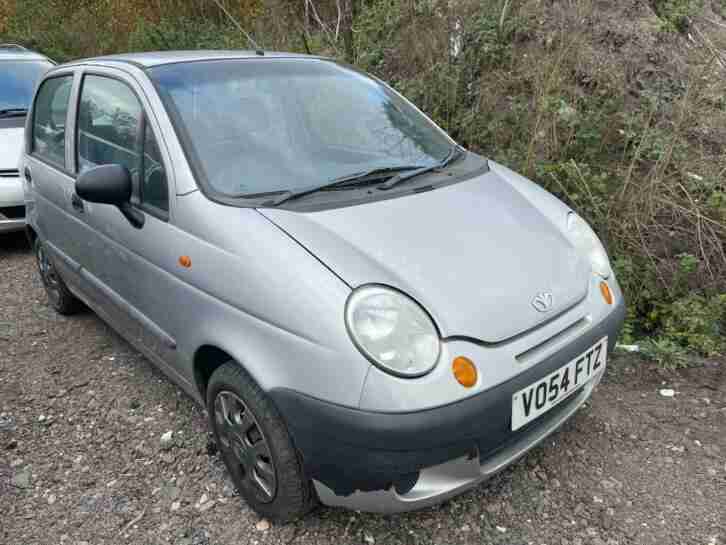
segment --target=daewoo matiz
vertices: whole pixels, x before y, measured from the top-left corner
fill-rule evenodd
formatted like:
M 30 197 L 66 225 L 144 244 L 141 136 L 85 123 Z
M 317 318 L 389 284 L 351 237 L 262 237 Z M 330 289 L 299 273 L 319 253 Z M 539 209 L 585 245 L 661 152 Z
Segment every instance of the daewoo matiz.
M 412 104 L 381 81 L 325 58 L 257 52 L 169 52 L 121 55 L 75 62 L 51 69 L 39 86 L 28 123 L 22 170 L 27 182 L 30 236 L 51 305 L 60 313 L 71 313 L 83 300 L 208 410 L 210 427 L 234 483 L 248 504 L 263 515 L 282 521 L 304 514 L 318 500 L 325 504 L 388 513 L 429 506 L 471 488 L 513 462 L 567 420 L 589 397 L 602 375 L 624 317 L 624 301 L 604 248 L 587 223 L 556 198 L 507 168 L 460 147 Z

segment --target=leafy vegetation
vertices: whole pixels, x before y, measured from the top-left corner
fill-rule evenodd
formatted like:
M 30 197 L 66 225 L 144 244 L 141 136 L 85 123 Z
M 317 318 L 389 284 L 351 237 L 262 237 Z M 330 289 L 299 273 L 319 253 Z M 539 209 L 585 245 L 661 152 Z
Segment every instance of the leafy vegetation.
M 250 48 L 248 36 L 265 48 L 308 52 L 333 56 L 352 62 L 392 83 L 464 145 L 526 174 L 566 201 L 593 224 L 607 246 L 630 306 L 623 339 L 628 342 L 647 337 L 647 352 L 670 368 L 687 363 L 687 350 L 709 357 L 726 352 L 723 337 L 726 315 L 726 78 L 724 0 L 623 0 L 619 2 L 510 0 L 230 0 L 148 2 L 144 0 L 0 0 L 0 41 L 19 40 L 60 60 L 127 50 L 211 48 Z
M 663 368 L 670 370 L 686 367 L 689 365 L 689 359 L 685 349 L 681 345 L 666 337 L 647 338 L 642 344 L 642 351 L 646 356 L 655 361 Z
M 653 8 L 658 15 L 664 21 L 665 27 L 685 33 L 688 29 L 690 17 L 697 13 L 699 9 L 703 6 L 703 0 L 652 0 Z

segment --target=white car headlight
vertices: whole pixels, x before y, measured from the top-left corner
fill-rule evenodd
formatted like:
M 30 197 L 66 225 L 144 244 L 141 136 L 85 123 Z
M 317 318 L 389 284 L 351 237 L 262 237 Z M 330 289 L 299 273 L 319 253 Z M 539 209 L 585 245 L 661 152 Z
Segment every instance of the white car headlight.
M 428 315 L 416 302 L 399 292 L 383 286 L 371 285 L 356 289 L 348 298 L 345 313 L 346 325 L 354 343 L 365 356 L 384 371 L 402 377 L 416 377 L 426 374 L 436 365 L 440 351 L 440 340 L 437 329 Z
M 578 250 L 588 257 L 592 267 L 593 271 L 605 279 L 609 277 L 611 273 L 611 268 L 608 256 L 600 240 L 587 222 L 574 212 L 569 212 L 567 219 L 567 229 L 570 239 Z

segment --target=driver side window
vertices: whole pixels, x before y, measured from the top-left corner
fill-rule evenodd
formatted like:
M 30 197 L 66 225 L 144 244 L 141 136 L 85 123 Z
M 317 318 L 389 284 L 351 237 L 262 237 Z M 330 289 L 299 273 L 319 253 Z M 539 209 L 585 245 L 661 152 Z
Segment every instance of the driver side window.
M 166 173 L 155 137 L 145 118 L 141 104 L 131 89 L 124 82 L 104 76 L 86 75 L 83 81 L 77 121 L 77 136 L 78 170 L 82 172 L 98 165 L 117 164 L 125 166 L 138 183 L 140 206 L 150 212 L 159 211 L 163 217 L 169 210 Z
M 143 155 L 142 174 L 140 181 L 140 198 L 142 205 L 149 206 L 160 210 L 167 213 L 169 209 L 168 202 L 168 189 L 166 175 L 158 145 L 153 133 L 147 122 L 144 126 Z
M 77 133 L 78 165 L 79 171 L 83 172 L 93 167 L 106 164 L 119 164 L 125 166 L 133 176 L 137 176 L 141 165 L 141 129 L 142 111 L 140 103 L 132 91 L 121 81 L 101 76 L 87 75 L 83 81 L 77 121 L 78 128 Z

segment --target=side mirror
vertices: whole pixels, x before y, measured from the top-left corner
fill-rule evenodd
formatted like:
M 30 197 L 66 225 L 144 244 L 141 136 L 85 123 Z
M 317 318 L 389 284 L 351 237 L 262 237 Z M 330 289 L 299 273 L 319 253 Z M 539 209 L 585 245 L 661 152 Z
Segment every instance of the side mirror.
M 139 228 L 143 226 L 145 217 L 143 213 L 131 206 L 130 201 L 132 193 L 132 182 L 130 173 L 126 167 L 118 164 L 107 164 L 92 168 L 80 174 L 75 183 L 76 194 L 82 199 L 86 201 L 117 206 L 133 226 Z
M 131 175 L 126 167 L 116 164 L 108 164 L 92 168 L 82 173 L 76 181 L 76 194 L 85 201 L 119 206 L 129 201 L 132 193 L 132 186 Z

